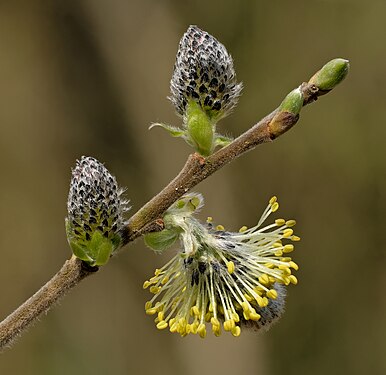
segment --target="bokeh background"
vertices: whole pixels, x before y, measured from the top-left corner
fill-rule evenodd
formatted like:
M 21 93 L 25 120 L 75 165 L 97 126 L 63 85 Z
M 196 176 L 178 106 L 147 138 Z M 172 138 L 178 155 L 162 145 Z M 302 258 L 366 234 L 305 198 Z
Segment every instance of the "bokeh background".
M 153 120 L 181 124 L 167 98 L 178 41 L 190 23 L 199 25 L 222 41 L 234 57 L 238 78 L 246 85 L 237 111 L 221 123 L 221 129 L 237 136 L 277 106 L 285 95 L 335 56 L 351 60 L 351 71 L 346 81 L 329 94 L 303 110 L 298 126 L 272 144 L 262 146 L 232 163 L 195 188 L 207 197 L 202 217 L 210 216 L 231 230 L 255 223 L 272 194 L 278 195 L 281 205 L 279 216 L 298 219 L 297 232 L 302 238 L 294 255 L 300 266 L 298 287 L 290 287 L 285 316 L 265 335 L 246 331 L 237 339 L 225 333 L 219 338 L 180 337 L 165 331 L 157 331 L 151 318 L 145 315 L 143 307 L 149 292 L 142 290 L 142 282 L 174 252 L 159 256 L 146 249 L 140 239 L 130 246 L 98 273 L 83 282 L 0 357 L 0 374 L 75 374 L 257 374 L 262 375 L 291 374 L 386 374 L 386 282 L 384 233 L 386 229 L 386 142 L 386 46 L 385 0 L 242 1 L 71 0 L 0 1 L 0 157 L 1 173 L 0 196 L 0 317 L 4 317 L 48 280 L 70 255 L 64 231 L 64 220 L 71 167 L 81 155 L 91 155 L 103 161 L 126 189 L 135 211 L 176 175 L 191 150 L 182 141 L 173 139 L 160 129 L 146 130 Z

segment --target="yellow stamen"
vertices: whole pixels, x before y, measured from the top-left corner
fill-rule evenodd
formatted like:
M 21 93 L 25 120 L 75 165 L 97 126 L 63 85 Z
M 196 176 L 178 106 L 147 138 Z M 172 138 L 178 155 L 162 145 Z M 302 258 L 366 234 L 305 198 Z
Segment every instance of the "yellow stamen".
M 291 236 L 292 236 L 293 232 L 294 231 L 290 228 L 288 228 L 284 230 L 283 234 L 283 238 L 287 238 Z
M 231 274 L 235 271 L 235 266 L 233 261 L 229 261 L 227 264 L 227 268 L 230 275 Z
M 294 249 L 294 245 L 290 244 L 288 244 L 284 246 L 283 251 L 285 253 L 289 253 L 293 251 Z
M 268 298 L 275 299 L 276 299 L 278 295 L 276 290 L 274 289 L 270 289 L 266 294 Z
M 231 332 L 234 337 L 236 337 L 240 336 L 241 332 L 241 330 L 239 326 L 235 326 L 232 330 Z
M 286 223 L 287 227 L 291 227 L 295 225 L 296 225 L 296 221 L 291 219 L 291 220 L 286 221 Z
M 155 326 L 160 330 L 164 329 L 168 327 L 168 323 L 165 321 L 163 320 L 161 321 Z

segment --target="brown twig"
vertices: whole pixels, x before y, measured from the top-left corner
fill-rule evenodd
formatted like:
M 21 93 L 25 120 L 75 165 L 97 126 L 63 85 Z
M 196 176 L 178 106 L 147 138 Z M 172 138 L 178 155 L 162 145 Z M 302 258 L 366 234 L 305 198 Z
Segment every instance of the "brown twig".
M 294 116 L 290 113 L 283 113 L 279 126 L 272 127 L 272 121 L 279 110 L 275 110 L 227 146 L 221 149 L 206 159 L 197 154 L 190 155 L 186 163 L 178 175 L 158 194 L 133 215 L 124 231 L 124 245 L 132 241 L 147 232 L 162 229 L 162 223 L 160 219 L 167 208 L 185 193 L 212 174 L 239 156 L 262 143 L 270 142 L 290 129 L 297 122 L 299 115 Z M 10 345 L 14 339 L 26 329 L 71 289 L 86 277 L 98 270 L 98 267 L 92 268 L 73 256 L 70 260 L 66 261 L 61 270 L 36 293 L 0 323 L 0 350 Z M 315 85 L 308 83 L 302 83 L 301 88 L 304 98 L 304 105 L 311 103 L 326 92 L 319 91 Z
M 0 350 L 11 344 L 13 340 L 33 323 L 41 315 L 49 310 L 52 305 L 77 284 L 86 277 L 98 269 L 96 268 L 91 268 L 74 256 L 66 261 L 58 273 L 39 290 L 23 304 L 10 315 L 0 323 Z

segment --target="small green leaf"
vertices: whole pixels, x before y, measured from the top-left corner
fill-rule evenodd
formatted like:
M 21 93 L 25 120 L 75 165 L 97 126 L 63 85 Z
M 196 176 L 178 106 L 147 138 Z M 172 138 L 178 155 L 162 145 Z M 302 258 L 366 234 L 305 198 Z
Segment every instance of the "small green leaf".
M 113 244 L 111 240 L 103 236 L 103 234 L 98 230 L 93 233 L 89 242 L 88 248 L 90 252 L 90 256 L 94 261 L 92 265 L 94 266 L 98 266 L 106 264 L 109 259 L 111 254 L 114 249 Z
M 147 246 L 156 251 L 163 251 L 167 249 L 173 245 L 177 239 L 179 232 L 175 229 L 165 229 L 161 231 L 149 233 L 144 236 L 144 241 Z
M 184 137 L 185 135 L 185 131 L 177 127 L 172 126 L 167 124 L 161 123 L 153 123 L 149 128 L 149 130 L 153 129 L 155 127 L 160 127 L 164 129 L 169 132 L 170 135 L 174 137 Z
M 70 240 L 69 244 L 71 248 L 74 255 L 78 258 L 90 264 L 94 263 L 94 259 L 89 256 L 87 248 L 83 245 L 81 245 L 75 242 L 71 241 Z
M 233 138 L 231 137 L 224 136 L 219 134 L 215 134 L 215 147 L 224 147 L 230 144 L 233 140 Z

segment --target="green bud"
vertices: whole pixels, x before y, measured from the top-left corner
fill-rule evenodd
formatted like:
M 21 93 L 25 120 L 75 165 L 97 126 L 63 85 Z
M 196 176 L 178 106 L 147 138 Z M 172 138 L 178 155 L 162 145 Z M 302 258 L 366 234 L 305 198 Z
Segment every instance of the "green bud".
M 291 113 L 295 115 L 299 114 L 302 108 L 304 98 L 299 86 L 298 87 L 289 93 L 282 102 L 280 106 L 279 107 L 279 111 L 282 112 L 287 112 Z
M 323 66 L 308 82 L 318 87 L 322 91 L 330 91 L 344 79 L 348 73 L 350 65 L 348 60 L 340 58 L 337 58 L 332 60 Z
M 125 224 L 123 213 L 128 210 L 127 203 L 122 197 L 122 190 L 118 189 L 116 180 L 100 162 L 91 157 L 82 157 L 73 170 L 67 206 L 69 215 L 66 219 L 66 229 L 68 241 L 75 256 L 93 266 L 104 265 L 109 259 L 113 251 L 121 245 L 121 232 Z

